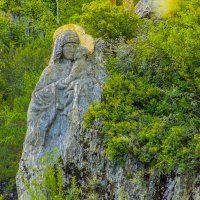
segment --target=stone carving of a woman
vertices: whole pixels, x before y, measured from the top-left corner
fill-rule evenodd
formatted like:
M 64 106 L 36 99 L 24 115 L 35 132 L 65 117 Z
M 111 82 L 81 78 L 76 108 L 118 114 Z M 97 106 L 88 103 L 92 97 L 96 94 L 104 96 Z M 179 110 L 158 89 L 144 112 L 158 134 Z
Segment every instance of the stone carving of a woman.
M 29 141 L 31 145 L 42 146 L 45 144 L 45 140 L 48 133 L 55 119 L 56 115 L 58 115 L 58 110 L 64 109 L 70 102 L 72 97 L 73 89 L 67 89 L 67 86 L 62 90 L 58 88 L 59 82 L 67 78 L 70 74 L 75 57 L 74 57 L 76 49 L 80 44 L 79 38 L 77 33 L 70 31 L 66 31 L 61 33 L 55 42 L 54 50 L 52 56 L 49 66 L 45 69 L 34 91 L 32 96 L 32 100 L 29 107 L 28 119 L 29 137 L 30 135 Z M 69 90 L 66 92 L 65 90 Z
M 101 94 L 101 85 L 103 84 L 104 76 L 102 76 L 100 64 L 100 59 L 98 51 L 98 44 L 95 48 L 95 43 L 93 38 L 85 33 L 83 29 L 76 25 L 67 25 L 58 29 L 54 36 L 55 41 L 52 56 L 48 66 L 44 70 L 32 94 L 32 98 L 29 106 L 28 115 L 28 128 L 23 150 L 19 171 L 17 175 L 17 186 L 20 199 L 28 199 L 28 191 L 23 181 L 24 177 L 30 184 L 35 175 L 38 179 L 39 173 L 35 173 L 33 169 L 42 169 L 40 160 L 46 152 L 52 152 L 55 147 L 57 148 L 62 159 L 66 160 L 67 156 L 66 153 L 72 144 L 73 144 L 74 136 L 78 134 L 79 129 L 83 121 L 83 114 L 88 108 L 89 104 L 96 100 L 100 100 Z
M 43 72 L 40 79 L 33 92 L 31 101 L 28 112 L 28 128 L 25 145 L 35 146 L 34 151 L 37 151 L 42 148 L 54 139 L 58 140 L 58 136 L 65 135 L 72 124 L 72 122 L 77 122 L 79 119 L 79 114 L 83 112 L 91 101 L 80 103 L 77 101 L 83 101 L 83 96 L 87 96 L 87 89 L 83 89 L 91 84 L 91 80 L 93 77 L 89 75 L 91 72 L 91 62 L 88 62 L 88 57 L 93 51 L 94 45 L 94 41 L 92 37 L 85 34 L 81 27 L 70 25 L 63 28 L 61 26 L 55 34 L 56 35 L 54 47 L 51 59 L 48 66 Z M 81 96 L 80 94 L 81 90 L 83 91 Z

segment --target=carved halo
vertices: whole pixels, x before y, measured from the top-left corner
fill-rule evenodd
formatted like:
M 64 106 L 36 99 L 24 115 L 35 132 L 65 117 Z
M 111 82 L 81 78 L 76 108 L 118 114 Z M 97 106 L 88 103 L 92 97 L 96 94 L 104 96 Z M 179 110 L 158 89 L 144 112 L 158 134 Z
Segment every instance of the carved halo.
M 87 48 L 90 54 L 92 54 L 94 51 L 95 41 L 93 37 L 87 34 L 86 33 L 84 29 L 80 26 L 73 24 L 67 24 L 69 25 L 65 25 L 58 28 L 55 32 L 53 38 L 55 42 L 56 39 L 62 32 L 67 31 L 73 31 L 77 33 L 79 37 L 81 46 L 83 46 Z

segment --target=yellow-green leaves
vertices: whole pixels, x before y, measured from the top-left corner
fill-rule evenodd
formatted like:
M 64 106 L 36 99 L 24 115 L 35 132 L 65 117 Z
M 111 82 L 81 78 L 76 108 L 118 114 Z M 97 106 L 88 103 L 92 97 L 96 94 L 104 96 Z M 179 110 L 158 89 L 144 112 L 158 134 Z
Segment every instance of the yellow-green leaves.
M 198 169 L 198 162 L 200 158 L 200 139 L 199 135 L 200 119 L 200 86 L 199 71 L 200 50 L 199 37 L 200 33 L 199 24 L 199 0 L 193 0 L 191 1 L 185 1 L 173 16 L 157 21 L 150 20 L 146 21 L 146 25 L 142 27 L 141 35 L 138 35 L 137 41 L 132 42 L 132 48 L 120 48 L 116 57 L 111 59 L 108 63 L 108 68 L 109 77 L 104 87 L 103 95 L 104 101 L 94 106 L 92 117 L 102 123 L 101 130 L 106 148 L 106 152 L 110 158 L 121 163 L 129 156 L 136 156 L 140 161 L 144 162 L 150 167 L 166 173 L 177 169 L 181 172 L 185 172 L 189 168 L 191 173 Z
M 136 32 L 138 20 L 137 16 L 134 15 L 133 12 L 124 10 L 123 6 L 120 6 L 112 5 L 110 1 L 93 1 L 88 5 L 86 4 L 83 8 L 83 13 L 80 17 L 80 22 L 87 31 L 95 37 L 112 38 L 116 38 L 120 36 L 124 36 L 129 39 L 135 36 L 136 36 Z

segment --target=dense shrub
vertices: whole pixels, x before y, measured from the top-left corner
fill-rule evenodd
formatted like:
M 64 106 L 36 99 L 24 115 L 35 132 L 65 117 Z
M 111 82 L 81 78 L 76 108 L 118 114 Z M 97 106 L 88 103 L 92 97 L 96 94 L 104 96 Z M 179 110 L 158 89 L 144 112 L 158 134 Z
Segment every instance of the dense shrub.
M 167 17 L 160 21 L 156 21 L 148 20 L 142 30 L 148 29 L 148 37 L 143 34 L 138 37 L 136 42 L 126 48 L 122 47 L 119 52 L 117 57 L 109 60 L 107 68 L 110 76 L 105 84 L 103 94 L 104 102 L 91 106 L 89 111 L 85 116 L 86 126 L 96 121 L 101 120 L 103 126 L 101 128 L 106 148 L 106 152 L 109 158 L 121 163 L 130 155 L 136 156 L 139 160 L 153 168 L 165 173 L 177 169 L 181 172 L 194 172 L 199 169 L 200 149 L 200 144 L 199 129 L 200 125 L 199 62 L 200 58 L 199 49 L 200 44 L 198 39 L 199 31 L 199 2 L 196 0 L 191 1 L 185 1 L 181 8 L 171 17 Z
M 14 178 L 16 174 L 20 157 L 25 134 L 26 132 L 26 121 L 28 105 L 31 97 L 32 92 L 43 68 L 48 64 L 48 58 L 50 55 L 50 50 L 48 42 L 38 40 L 33 43 L 29 44 L 25 47 L 18 47 L 15 51 L 15 55 L 13 59 L 10 59 L 9 65 L 1 71 L 1 75 L 5 74 L 8 76 L 3 76 L 4 80 L 5 88 L 6 89 L 2 88 L 1 93 L 2 97 L 0 107 L 0 144 L 1 148 L 0 155 L 1 162 L 0 163 L 0 180 L 6 181 L 11 180 L 12 183 L 16 182 Z
M 112 38 L 116 38 L 120 36 L 124 36 L 128 39 L 132 38 L 136 36 L 136 32 L 138 25 L 138 17 L 131 12 L 132 11 L 125 10 L 123 6 L 120 6 L 112 5 L 110 1 L 106 0 L 108 1 L 94 1 L 89 4 L 90 5 L 86 4 L 83 6 L 83 12 L 81 16 L 80 17 L 80 22 L 83 26 L 89 33 L 95 37 Z

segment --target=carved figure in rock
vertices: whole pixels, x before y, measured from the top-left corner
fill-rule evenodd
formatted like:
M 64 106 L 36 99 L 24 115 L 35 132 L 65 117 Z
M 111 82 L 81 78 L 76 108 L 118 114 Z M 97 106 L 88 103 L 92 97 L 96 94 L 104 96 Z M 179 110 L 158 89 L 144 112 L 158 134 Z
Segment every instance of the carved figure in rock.
M 65 78 L 70 76 L 70 72 L 74 61 L 74 56 L 76 49 L 80 43 L 77 33 L 70 31 L 65 31 L 56 40 L 54 49 L 52 57 L 49 65 L 44 71 L 39 82 L 38 83 L 34 91 L 32 96 L 32 100 L 29 108 L 29 112 L 28 125 L 30 129 L 29 131 L 33 133 L 30 134 L 30 142 L 38 146 L 43 146 L 45 142 L 45 138 L 49 131 L 56 116 L 57 110 L 61 110 L 65 108 L 72 100 L 73 92 L 74 91 L 67 87 L 67 91 L 58 91 L 61 90 L 57 87 L 60 81 Z
M 47 152 L 52 152 L 56 146 L 63 161 L 66 161 L 68 151 L 74 143 L 75 136 L 79 134 L 83 121 L 83 114 L 88 108 L 89 104 L 96 100 L 98 102 L 101 98 L 101 88 L 105 80 L 105 74 L 102 63 L 101 52 L 100 53 L 101 46 L 99 42 L 95 47 L 95 41 L 91 36 L 87 35 L 82 27 L 71 24 L 58 28 L 54 35 L 54 42 L 55 40 L 53 51 L 49 64 L 44 70 L 32 94 L 32 98 L 28 110 L 28 127 L 23 149 L 23 151 L 16 182 L 19 200 L 29 200 L 30 198 L 29 192 L 23 180 L 30 184 L 35 179 L 39 180 L 42 176 L 43 172 L 40 160 L 45 154 Z
M 80 111 L 77 105 L 79 104 L 78 100 L 79 100 L 80 93 L 89 80 L 87 75 L 91 72 L 90 65 L 87 61 L 88 56 L 89 52 L 86 47 L 80 46 L 76 49 L 74 57 L 75 61 L 70 72 L 69 76 L 62 80 L 57 82 L 57 86 L 58 90 L 62 91 L 66 91 L 68 97 L 66 102 L 64 105 L 65 109 L 63 113 L 63 114 L 67 115 L 68 111 L 67 105 L 72 102 L 70 101 L 74 98 L 72 117 L 72 121 L 76 123 L 79 119 L 79 113 Z M 86 89 L 83 93 L 84 93 L 88 92 L 87 91 Z

